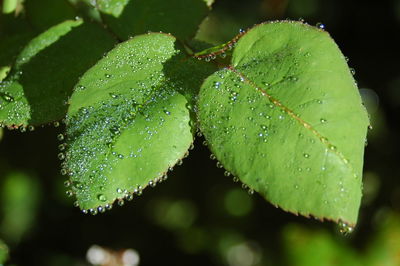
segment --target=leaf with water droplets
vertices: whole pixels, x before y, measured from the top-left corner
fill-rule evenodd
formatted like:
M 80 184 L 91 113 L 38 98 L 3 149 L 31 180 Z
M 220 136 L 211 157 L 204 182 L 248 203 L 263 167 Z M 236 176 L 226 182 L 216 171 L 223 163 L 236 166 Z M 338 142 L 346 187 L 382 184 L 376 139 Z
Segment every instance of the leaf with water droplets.
M 76 195 L 78 205 L 84 210 L 94 214 L 109 208 L 117 198 L 121 206 L 124 199 L 132 199 L 134 194 L 139 194 L 148 185 L 153 186 L 162 181 L 166 172 L 183 158 L 192 143 L 195 124 L 191 114 L 193 99 L 205 77 L 215 70 L 194 59 L 188 58 L 175 47 L 175 38 L 169 35 L 155 33 L 138 36 L 119 45 L 111 51 L 82 77 L 71 98 L 67 118 L 67 142 L 63 172 L 70 175 L 71 193 Z
M 112 48 L 115 41 L 106 31 L 96 24 L 83 22 L 81 19 L 74 21 L 66 21 L 51 28 L 30 41 L 17 58 L 12 71 L 0 85 L 0 123 L 9 126 L 15 126 L 47 123 L 61 118 L 65 115 L 67 107 L 65 103 L 70 95 L 73 87 L 80 76 L 102 56 L 104 52 Z
M 163 0 L 98 0 L 97 5 L 99 10 L 102 14 L 104 21 L 116 35 L 125 40 L 134 35 L 145 33 L 149 31 L 153 32 L 157 32 L 161 31 L 167 33 L 171 33 L 179 39 L 187 40 L 193 37 L 197 31 L 199 25 L 208 13 L 209 8 L 204 0 L 171 0 L 167 1 Z
M 364 146 L 364 142 L 369 121 L 353 78 L 342 53 L 326 31 L 298 22 L 282 21 L 258 25 L 242 36 L 234 49 L 231 65 L 218 71 L 207 79 L 201 88 L 199 102 L 199 117 L 200 127 L 212 151 L 225 168 L 250 188 L 258 192 L 269 201 L 285 210 L 307 216 L 311 215 L 320 219 L 327 219 L 350 226 L 356 224 L 361 195 L 361 182 Z

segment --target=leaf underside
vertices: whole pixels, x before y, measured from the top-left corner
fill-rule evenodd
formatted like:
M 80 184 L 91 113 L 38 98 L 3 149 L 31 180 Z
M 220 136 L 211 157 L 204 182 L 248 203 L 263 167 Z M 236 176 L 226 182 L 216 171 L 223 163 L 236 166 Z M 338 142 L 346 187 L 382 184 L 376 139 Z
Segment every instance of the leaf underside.
M 98 25 L 77 20 L 63 22 L 53 27 L 31 40 L 21 52 L 17 58 L 12 71 L 6 79 L 0 85 L 0 123 L 12 127 L 43 124 L 61 119 L 65 114 L 67 109 L 66 102 L 71 94 L 73 87 L 84 72 L 98 60 L 102 57 L 103 53 L 112 48 L 115 43 L 114 39 Z
M 69 174 L 72 194 L 76 195 L 78 206 L 86 212 L 97 213 L 109 208 L 115 200 L 131 199 L 135 193 L 140 194 L 147 185 L 154 185 L 163 180 L 168 170 L 184 157 L 193 141 L 193 124 L 191 112 L 195 95 L 198 93 L 195 88 L 200 88 L 201 82 L 215 69 L 185 57 L 175 45 L 175 38 L 169 35 L 156 33 L 138 36 L 117 46 L 93 67 L 84 74 L 71 97 L 67 118 L 66 160 L 63 164 L 63 170 Z
M 258 25 L 242 36 L 236 45 L 230 66 L 222 69 L 209 77 L 201 87 L 199 99 L 199 117 L 200 127 L 212 151 L 225 168 L 250 188 L 258 192 L 273 204 L 293 213 L 355 225 L 361 198 L 362 167 L 365 137 L 369 122 L 355 83 L 344 57 L 327 32 L 299 22 L 282 21 Z

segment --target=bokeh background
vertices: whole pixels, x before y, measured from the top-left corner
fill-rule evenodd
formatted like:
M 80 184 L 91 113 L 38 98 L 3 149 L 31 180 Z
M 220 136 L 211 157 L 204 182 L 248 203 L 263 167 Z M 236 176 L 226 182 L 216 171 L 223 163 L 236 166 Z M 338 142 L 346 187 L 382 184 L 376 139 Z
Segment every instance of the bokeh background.
M 129 254 L 134 262 L 139 256 L 141 265 L 221 265 L 240 266 L 265 265 L 400 265 L 400 147 L 399 143 L 400 89 L 400 0 L 380 1 L 312 0 L 216 0 L 210 15 L 202 24 L 197 37 L 210 43 L 219 44 L 230 39 L 241 30 L 263 21 L 279 19 L 303 19 L 310 24 L 323 23 L 348 59 L 371 117 L 373 129 L 369 131 L 365 157 L 364 177 L 364 193 L 358 225 L 352 235 L 342 236 L 334 224 L 295 216 L 274 207 L 256 194 L 251 196 L 230 178 L 224 176 L 223 169 L 217 168 L 201 138 L 197 139 L 189 157 L 169 175 L 168 181 L 154 188 L 146 189 L 141 197 L 109 212 L 95 216 L 85 215 L 73 206 L 73 199 L 66 196 L 57 156 L 59 143 L 56 136 L 63 131 L 63 126 L 38 128 L 31 132 L 22 133 L 15 131 L 0 130 L 0 261 L 5 249 L 10 249 L 8 265 L 92 265 L 86 254 L 110 254 L 115 257 Z

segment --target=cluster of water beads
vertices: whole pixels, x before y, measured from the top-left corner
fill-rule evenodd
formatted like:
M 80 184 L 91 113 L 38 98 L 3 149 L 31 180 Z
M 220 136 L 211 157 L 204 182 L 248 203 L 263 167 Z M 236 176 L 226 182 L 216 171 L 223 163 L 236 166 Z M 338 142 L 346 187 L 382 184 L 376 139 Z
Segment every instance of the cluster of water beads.
M 340 220 L 338 224 L 339 228 L 339 232 L 344 235 L 346 235 L 351 234 L 354 230 L 354 226 L 352 226 L 347 223 Z

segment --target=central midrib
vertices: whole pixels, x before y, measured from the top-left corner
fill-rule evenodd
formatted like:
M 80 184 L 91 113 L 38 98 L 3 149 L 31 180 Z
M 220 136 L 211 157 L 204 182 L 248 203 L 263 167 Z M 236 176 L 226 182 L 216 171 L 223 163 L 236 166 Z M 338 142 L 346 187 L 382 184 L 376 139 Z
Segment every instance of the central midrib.
M 284 105 L 278 100 L 271 95 L 265 90 L 259 87 L 242 73 L 233 66 L 231 65 L 226 68 L 237 75 L 246 82 L 253 87 L 258 91 L 264 96 L 268 98 L 273 104 L 282 110 L 308 130 L 320 140 L 320 142 L 326 146 L 327 150 L 329 150 L 338 156 L 345 166 L 346 165 L 350 169 L 352 173 L 356 176 L 356 174 L 352 166 L 348 163 L 349 161 L 345 158 L 343 154 L 336 149 L 337 148 L 332 149 L 332 147 L 336 147 L 328 141 L 328 139 L 321 134 L 314 128 L 308 123 L 302 119 L 297 115 L 289 108 Z

